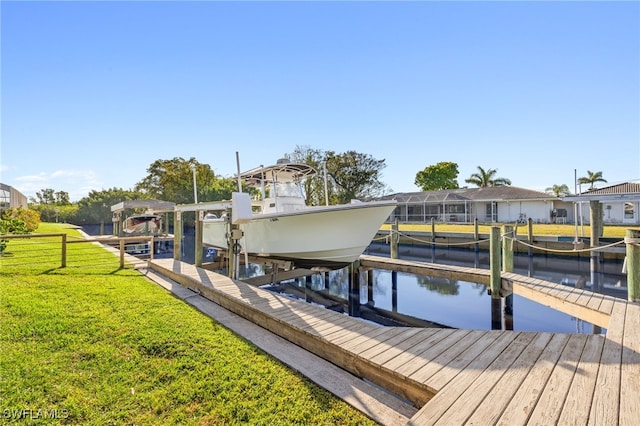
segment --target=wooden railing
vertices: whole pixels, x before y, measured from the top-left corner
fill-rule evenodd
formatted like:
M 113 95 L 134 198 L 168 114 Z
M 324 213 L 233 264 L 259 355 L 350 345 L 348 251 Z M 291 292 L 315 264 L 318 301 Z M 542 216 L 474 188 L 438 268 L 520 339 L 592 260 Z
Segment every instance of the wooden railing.
M 41 239 L 60 239 L 55 244 L 59 244 L 60 249 L 59 253 L 60 265 L 61 269 L 67 267 L 68 254 L 67 249 L 69 244 L 84 243 L 98 243 L 103 244 L 112 243 L 117 243 L 119 247 L 119 254 L 120 268 L 124 268 L 126 263 L 125 261 L 126 247 L 126 242 L 147 242 L 149 249 L 149 259 L 153 259 L 154 236 L 114 237 L 108 240 L 95 238 L 89 239 L 79 239 L 69 240 L 66 233 L 49 233 L 47 234 L 18 234 L 0 235 L 0 241 Z M 39 256 L 42 256 L 42 251 L 32 247 L 24 250 L 19 250 L 19 254 L 25 254 L 21 259 L 32 260 Z M 4 258 L 2 263 L 8 266 L 11 265 L 9 258 Z M 14 251 L 9 252 L 14 254 Z M 3 258 L 5 254 L 3 251 Z

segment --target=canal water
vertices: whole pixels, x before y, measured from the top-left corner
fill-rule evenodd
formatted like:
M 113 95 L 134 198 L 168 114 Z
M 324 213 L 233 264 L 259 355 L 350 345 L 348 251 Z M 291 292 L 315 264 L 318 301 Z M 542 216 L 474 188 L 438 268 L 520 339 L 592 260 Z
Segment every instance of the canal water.
M 489 330 L 498 328 L 525 331 L 576 333 L 600 333 L 606 330 L 515 294 L 510 299 L 512 314 L 505 313 L 507 299 L 503 299 L 502 314 L 497 327 L 495 312 L 492 317 L 492 301 L 485 285 L 466 281 L 452 281 L 446 279 L 380 270 L 373 270 L 372 293 L 363 282 L 360 288 L 360 302 L 379 309 L 402 314 L 456 328 Z M 590 290 L 590 261 L 588 255 L 570 257 L 553 255 L 530 255 L 519 253 L 514 255 L 514 272 L 573 287 L 581 277 L 587 281 L 584 288 Z M 488 252 L 454 248 L 404 247 L 400 245 L 398 258 L 444 264 L 490 269 Z M 309 284 L 304 278 L 291 281 L 295 285 L 312 290 L 327 291 L 332 295 L 345 300 L 349 300 L 348 268 L 328 272 L 328 289 L 322 276 L 316 273 Z M 626 275 L 622 273 L 622 262 L 609 261 L 600 263 L 598 277 L 599 292 L 623 299 L 627 298 Z M 181 259 L 188 263 L 194 263 L 194 230 L 185 227 Z M 389 257 L 389 244 L 373 243 L 364 253 L 379 256 Z M 203 262 L 211 261 L 215 255 L 212 250 L 204 248 Z M 252 267 L 249 276 L 263 273 L 262 268 Z M 155 257 L 172 257 L 172 253 L 162 252 Z

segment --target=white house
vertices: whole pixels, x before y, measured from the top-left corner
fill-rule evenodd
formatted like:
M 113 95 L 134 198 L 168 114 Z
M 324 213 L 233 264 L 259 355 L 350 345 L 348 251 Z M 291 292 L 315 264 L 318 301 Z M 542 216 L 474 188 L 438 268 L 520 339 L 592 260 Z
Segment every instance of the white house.
M 605 187 L 589 190 L 580 194 L 563 197 L 563 201 L 569 202 L 576 206 L 577 213 L 577 217 L 585 223 L 589 223 L 590 219 L 590 210 L 589 205 L 590 201 L 598 201 L 602 204 L 603 214 L 603 222 L 610 224 L 627 224 L 636 225 L 640 224 L 640 182 L 626 182 Z
M 396 217 L 402 222 L 429 223 L 432 218 L 440 222 L 460 222 L 471 223 L 477 218 L 479 222 L 523 222 L 530 218 L 536 223 L 546 223 L 557 222 L 570 223 L 574 220 L 571 210 L 574 205 L 550 194 L 512 186 L 496 186 L 498 187 L 472 188 L 405 193 L 399 193 L 386 196 L 380 199 L 395 199 L 399 204 L 390 218 L 394 221 Z

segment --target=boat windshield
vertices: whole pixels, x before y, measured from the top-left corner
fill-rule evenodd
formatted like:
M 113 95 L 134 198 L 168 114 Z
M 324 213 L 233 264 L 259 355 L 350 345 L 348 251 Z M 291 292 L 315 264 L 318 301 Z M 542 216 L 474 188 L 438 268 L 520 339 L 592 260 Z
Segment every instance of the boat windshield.
M 277 183 L 268 185 L 268 197 L 292 197 L 305 198 L 301 186 L 293 182 L 288 182 L 286 183 Z

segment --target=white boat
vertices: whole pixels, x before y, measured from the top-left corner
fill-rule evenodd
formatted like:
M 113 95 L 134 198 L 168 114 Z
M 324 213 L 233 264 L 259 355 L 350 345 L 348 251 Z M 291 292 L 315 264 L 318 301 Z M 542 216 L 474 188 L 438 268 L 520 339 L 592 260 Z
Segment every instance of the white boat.
M 159 233 L 161 229 L 161 216 L 153 214 L 141 214 L 135 215 L 126 218 L 122 226 L 122 230 L 125 234 L 132 235 L 155 235 Z
M 354 201 L 350 204 L 323 206 L 306 206 L 300 185 L 305 178 L 317 174 L 314 168 L 304 164 L 290 163 L 280 159 L 276 165 L 257 168 L 239 175 L 245 184 L 261 188 L 262 199 L 252 202 L 252 211 L 239 227 L 243 234 L 235 249 L 254 256 L 263 256 L 292 261 L 298 267 L 340 268 L 357 260 L 370 243 L 379 229 L 397 205 L 395 200 L 364 202 Z M 223 214 L 205 216 L 203 223 L 203 245 L 225 249 L 229 247 L 228 235 L 231 221 Z

